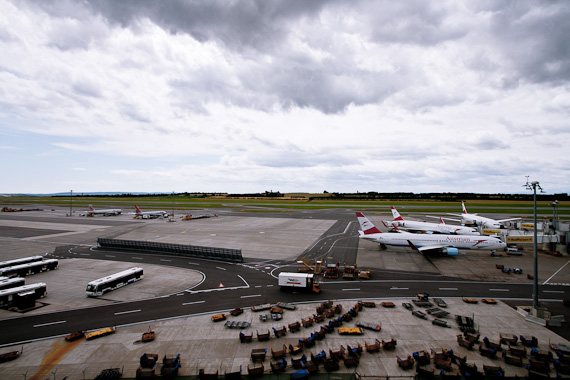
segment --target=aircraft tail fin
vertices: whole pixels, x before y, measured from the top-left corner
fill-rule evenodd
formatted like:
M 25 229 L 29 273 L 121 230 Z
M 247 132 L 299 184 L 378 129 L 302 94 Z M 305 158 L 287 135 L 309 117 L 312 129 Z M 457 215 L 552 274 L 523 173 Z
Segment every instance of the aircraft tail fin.
M 141 211 L 137 205 L 135 205 L 135 209 L 137 213 L 141 213 Z
M 462 210 L 463 214 L 467 214 L 467 211 L 463 200 L 462 203 Z
M 356 215 L 361 227 L 361 229 L 364 235 L 368 235 L 373 234 L 380 233 L 382 232 L 376 228 L 369 220 L 368 218 L 364 216 L 361 212 L 356 212 Z
M 91 211 L 95 211 L 95 210 L 92 205 L 89 205 L 89 210 Z
M 393 215 L 393 217 L 395 221 L 405 221 L 399 213 L 394 206 L 391 206 L 391 210 Z
M 445 223 L 442 217 L 440 217 L 440 224 L 445 224 Z

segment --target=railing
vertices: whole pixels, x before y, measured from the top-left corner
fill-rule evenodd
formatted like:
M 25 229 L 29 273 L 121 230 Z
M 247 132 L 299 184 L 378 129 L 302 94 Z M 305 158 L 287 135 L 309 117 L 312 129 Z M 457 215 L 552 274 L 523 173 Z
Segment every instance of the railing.
M 166 253 L 172 255 L 211 259 L 216 260 L 236 262 L 243 262 L 241 250 L 235 249 L 220 248 L 199 246 L 146 241 L 126 240 L 98 238 L 97 242 L 101 248 L 106 249 L 131 250 L 143 253 L 146 252 L 153 252 Z

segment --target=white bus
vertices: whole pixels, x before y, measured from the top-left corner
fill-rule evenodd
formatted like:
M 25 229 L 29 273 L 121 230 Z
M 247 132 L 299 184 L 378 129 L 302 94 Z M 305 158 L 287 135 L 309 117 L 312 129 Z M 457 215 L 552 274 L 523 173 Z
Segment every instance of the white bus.
M 32 257 L 28 257 L 16 259 L 5 261 L 1 261 L 0 264 L 0 268 L 2 268 L 14 266 L 28 263 L 33 262 L 41 261 L 43 260 L 43 256 L 30 256 Z
M 17 303 L 19 296 L 26 297 L 31 293 L 33 293 L 35 299 L 44 298 L 47 294 L 47 285 L 44 283 L 35 283 L 33 284 L 25 285 L 13 288 L 6 289 L 4 290 L 0 290 L 0 308 L 5 308 L 10 307 Z
M 102 278 L 92 281 L 87 284 L 86 290 L 87 296 L 94 297 L 100 296 L 105 293 L 132 283 L 139 280 L 143 279 L 143 269 L 139 267 L 134 267 L 118 273 Z
M 25 279 L 20 277 L 16 277 L 12 278 L 3 277 L 1 278 L 0 279 L 0 290 L 17 287 L 25 285 Z
M 24 264 L 18 265 L 2 268 L 0 268 L 0 276 L 14 277 L 17 276 L 24 277 L 27 275 L 34 274 L 46 271 L 53 270 L 58 268 L 58 259 L 49 259 L 47 260 L 37 261 Z

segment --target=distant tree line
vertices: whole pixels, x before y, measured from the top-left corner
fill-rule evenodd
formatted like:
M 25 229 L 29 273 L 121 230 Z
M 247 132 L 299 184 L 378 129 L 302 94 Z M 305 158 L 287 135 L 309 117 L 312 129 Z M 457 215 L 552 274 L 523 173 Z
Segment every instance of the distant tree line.
M 533 193 L 531 192 L 520 194 L 491 194 L 469 193 L 424 193 L 402 192 L 387 193 L 373 192 L 341 193 L 324 191 L 322 195 L 307 195 L 305 199 L 312 200 L 424 200 L 439 201 L 486 200 L 522 200 L 527 201 L 533 199 Z M 274 198 L 285 197 L 286 194 L 276 191 L 269 191 L 254 193 L 196 193 L 192 192 L 170 193 L 73 193 L 73 197 L 114 197 L 118 198 L 125 197 L 150 197 L 181 196 L 193 198 L 225 197 L 238 198 Z M 544 201 L 568 201 L 570 198 L 567 193 L 559 193 L 557 194 L 537 194 L 537 200 Z M 52 197 L 69 198 L 69 195 L 57 194 Z
M 530 190 L 528 194 L 490 194 L 468 193 L 419 193 L 407 192 L 385 193 L 373 192 L 359 193 L 331 193 L 321 196 L 311 196 L 309 200 L 412 200 L 417 199 L 422 200 L 445 201 L 480 200 L 533 200 L 533 194 Z M 557 200 L 562 201 L 566 201 L 570 199 L 567 193 L 561 193 L 557 194 L 537 194 L 537 200 L 546 201 L 552 201 Z

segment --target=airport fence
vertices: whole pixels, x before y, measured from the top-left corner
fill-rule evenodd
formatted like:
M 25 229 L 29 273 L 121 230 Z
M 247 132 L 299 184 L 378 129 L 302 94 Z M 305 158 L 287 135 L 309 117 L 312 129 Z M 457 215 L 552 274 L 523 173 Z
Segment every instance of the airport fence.
M 114 239 L 102 238 L 98 238 L 97 242 L 100 248 L 107 249 L 129 250 L 143 253 L 146 252 L 152 252 L 165 253 L 171 255 L 190 257 L 203 258 L 217 260 L 235 262 L 243 262 L 242 252 L 238 249 L 234 249 L 210 247 L 190 245 L 175 244 L 158 242 Z

